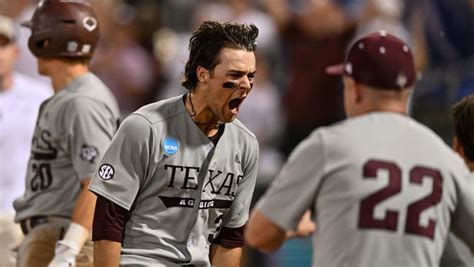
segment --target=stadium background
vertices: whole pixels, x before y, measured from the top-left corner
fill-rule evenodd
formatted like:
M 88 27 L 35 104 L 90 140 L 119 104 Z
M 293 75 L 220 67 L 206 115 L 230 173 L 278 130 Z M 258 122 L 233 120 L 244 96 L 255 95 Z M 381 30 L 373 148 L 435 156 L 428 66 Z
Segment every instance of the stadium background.
M 112 89 L 118 100 L 123 117 L 145 104 L 185 92 L 180 85 L 180 79 L 187 57 L 187 42 L 192 31 L 204 20 L 233 21 L 256 24 L 260 28 L 257 77 L 255 86 L 249 98 L 244 104 L 239 118 L 257 135 L 261 144 L 260 172 L 254 202 L 262 194 L 294 146 L 314 128 L 334 123 L 344 118 L 342 107 L 342 85 L 340 79 L 326 76 L 323 67 L 341 61 L 350 42 L 362 34 L 383 29 L 400 37 L 410 44 L 415 56 L 418 73 L 418 81 L 409 112 L 416 119 L 431 128 L 450 144 L 452 136 L 449 108 L 454 102 L 474 91 L 474 0 L 233 0 L 92 0 L 100 19 L 102 36 L 91 69 Z M 242 266 L 311 266 L 311 239 L 290 240 L 276 253 L 266 256 L 253 250 L 246 250 Z M 36 1 L 26 0 L 0 0 L 0 13 L 13 18 L 18 23 L 30 18 Z M 30 32 L 20 28 L 18 41 L 22 53 L 15 70 L 41 79 L 36 72 L 36 63 L 25 45 Z

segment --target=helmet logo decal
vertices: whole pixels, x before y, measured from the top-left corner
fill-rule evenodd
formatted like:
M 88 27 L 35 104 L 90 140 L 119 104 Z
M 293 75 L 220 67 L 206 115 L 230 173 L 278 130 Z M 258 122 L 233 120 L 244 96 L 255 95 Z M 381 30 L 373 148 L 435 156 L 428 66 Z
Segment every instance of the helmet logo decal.
M 93 17 L 89 16 L 88 16 L 83 19 L 82 24 L 84 27 L 85 28 L 90 32 L 94 31 L 97 27 L 98 26 L 97 19 Z
M 76 52 L 78 47 L 78 43 L 73 41 L 69 41 L 71 42 L 68 42 L 67 46 L 67 50 L 70 52 Z
M 89 53 L 91 50 L 91 45 L 89 44 L 84 44 L 82 47 L 81 52 L 84 53 Z

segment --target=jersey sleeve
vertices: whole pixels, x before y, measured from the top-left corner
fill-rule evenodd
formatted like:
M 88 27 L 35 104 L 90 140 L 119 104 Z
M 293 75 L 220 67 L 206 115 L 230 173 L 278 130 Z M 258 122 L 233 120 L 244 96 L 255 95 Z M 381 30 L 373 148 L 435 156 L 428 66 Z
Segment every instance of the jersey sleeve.
M 122 207 L 100 196 L 97 199 L 94 214 L 92 230 L 92 241 L 105 240 L 109 240 L 117 242 L 122 242 L 125 225 L 128 220 L 130 216 L 130 212 Z
M 292 230 L 296 229 L 298 223 L 304 212 L 313 206 L 317 189 L 322 179 L 324 171 L 324 149 L 321 135 L 317 132 L 312 135 L 300 143 L 291 154 L 287 162 L 282 168 L 280 172 L 269 188 L 258 202 L 255 208 L 266 217 L 281 228 L 285 230 Z
M 154 149 L 154 145 L 156 141 L 152 126 L 149 121 L 140 115 L 132 114 L 124 120 L 107 151 L 102 159 L 90 185 L 89 190 L 111 201 L 128 210 L 130 209 L 139 191 L 140 187 L 148 173 L 148 168 L 150 160 L 150 155 Z
M 472 252 L 474 252 L 474 232 L 472 224 L 474 220 L 474 174 L 466 175 L 468 174 L 459 176 L 456 190 L 457 190 L 458 201 L 452 218 L 451 229 L 455 235 L 456 235 L 466 243 Z
M 110 111 L 104 104 L 88 98 L 77 98 L 67 103 L 67 109 L 64 114 L 66 139 L 66 145 L 71 156 L 73 167 L 79 178 L 83 179 L 91 177 L 96 169 L 98 162 L 104 154 L 112 139 L 117 127 L 116 120 Z
M 238 188 L 235 197 L 231 206 L 229 210 L 226 214 L 224 218 L 223 226 L 230 228 L 237 228 L 243 226 L 247 221 L 249 217 L 249 211 L 256 182 L 258 171 L 259 147 L 257 142 L 255 142 L 255 145 L 251 146 L 251 152 L 249 153 L 249 157 L 245 159 L 246 165 L 243 176 L 238 178 Z

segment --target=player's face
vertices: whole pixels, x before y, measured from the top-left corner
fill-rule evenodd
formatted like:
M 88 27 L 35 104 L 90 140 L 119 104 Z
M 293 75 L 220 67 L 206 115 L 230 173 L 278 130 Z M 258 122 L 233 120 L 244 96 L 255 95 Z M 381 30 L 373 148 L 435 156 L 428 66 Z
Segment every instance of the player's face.
M 256 72 L 256 64 L 255 53 L 237 49 L 223 48 L 220 53 L 220 62 L 211 73 L 208 82 L 206 93 L 207 104 L 216 119 L 222 122 L 230 122 L 234 120 L 238 113 L 241 105 L 252 89 Z
M 37 58 L 37 63 L 38 73 L 42 75 L 46 75 L 47 64 L 45 60 L 42 58 Z
M 50 75 L 51 69 L 51 64 L 52 60 L 51 59 L 39 58 L 41 57 L 37 58 L 38 68 L 38 73 L 41 75 L 46 75 L 46 76 Z

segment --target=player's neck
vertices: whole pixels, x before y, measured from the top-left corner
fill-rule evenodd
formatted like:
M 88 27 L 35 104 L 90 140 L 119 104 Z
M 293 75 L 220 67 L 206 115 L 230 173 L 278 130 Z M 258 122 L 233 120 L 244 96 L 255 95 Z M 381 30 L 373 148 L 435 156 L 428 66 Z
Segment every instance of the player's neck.
M 223 123 L 214 117 L 211 112 L 209 112 L 201 98 L 197 95 L 190 91 L 186 96 L 185 105 L 189 115 L 194 122 L 197 126 L 206 136 L 211 137 L 215 136 L 218 132 L 220 127 Z
M 57 93 L 64 89 L 68 84 L 78 77 L 90 71 L 87 66 L 82 64 L 72 64 L 64 63 L 62 64 L 58 64 L 54 69 L 49 75 L 51 77 L 53 88 L 55 93 Z
M 367 105 L 365 109 L 364 108 L 363 113 L 374 112 L 390 112 L 408 115 L 407 108 L 407 106 L 395 101 L 382 101 L 384 102 L 379 102 L 375 104 L 369 105 Z
M 474 162 L 466 160 L 465 159 L 466 164 L 468 167 L 471 173 L 472 171 L 474 174 Z

